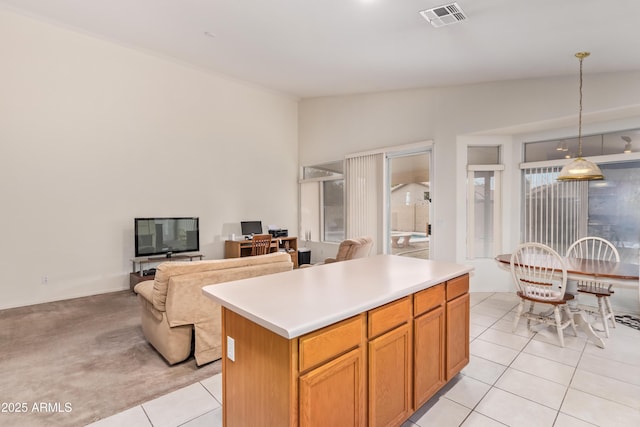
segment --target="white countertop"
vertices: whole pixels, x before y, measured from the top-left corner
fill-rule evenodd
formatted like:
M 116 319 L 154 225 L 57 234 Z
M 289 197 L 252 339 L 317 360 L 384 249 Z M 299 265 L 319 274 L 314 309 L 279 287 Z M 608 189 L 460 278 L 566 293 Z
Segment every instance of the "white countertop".
M 472 271 L 473 267 L 459 264 L 390 255 L 379 255 L 371 257 L 310 267 L 248 279 L 205 286 L 202 292 L 227 308 L 260 325 L 288 339 L 294 338 L 355 315 Z

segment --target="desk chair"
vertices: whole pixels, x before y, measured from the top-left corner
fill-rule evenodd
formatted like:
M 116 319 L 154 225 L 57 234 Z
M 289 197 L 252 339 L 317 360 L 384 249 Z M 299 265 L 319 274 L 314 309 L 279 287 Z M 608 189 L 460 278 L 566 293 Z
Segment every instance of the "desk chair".
M 593 295 L 597 298 L 598 308 L 587 305 L 580 305 L 580 308 L 596 316 L 601 318 L 605 334 L 608 339 L 609 336 L 608 320 L 611 320 L 612 327 L 615 328 L 615 319 L 609 297 L 615 292 L 612 289 L 612 284 L 605 281 L 597 280 L 579 280 L 577 288 L 579 293 Z M 574 242 L 567 251 L 566 258 L 577 258 L 620 262 L 620 257 L 618 251 L 612 243 L 600 237 L 585 237 Z
M 254 235 L 252 241 L 252 248 L 251 255 L 253 256 L 258 255 L 262 255 L 270 253 L 270 251 L 272 236 L 269 234 L 263 234 L 259 235 Z
M 521 317 L 527 318 L 527 326 L 530 331 L 532 322 L 542 323 L 556 327 L 560 345 L 564 347 L 563 330 L 570 325 L 577 337 L 576 327 L 567 303 L 575 297 L 570 294 L 566 294 L 567 268 L 561 256 L 551 248 L 545 245 L 537 243 L 525 243 L 520 245 L 512 255 L 510 261 L 510 268 L 520 301 L 513 325 L 514 333 Z M 553 306 L 552 314 L 540 313 L 533 313 L 535 303 L 549 304 Z M 530 304 L 528 312 L 523 311 L 527 300 Z M 562 319 L 561 309 L 564 309 L 567 315 L 565 320 Z

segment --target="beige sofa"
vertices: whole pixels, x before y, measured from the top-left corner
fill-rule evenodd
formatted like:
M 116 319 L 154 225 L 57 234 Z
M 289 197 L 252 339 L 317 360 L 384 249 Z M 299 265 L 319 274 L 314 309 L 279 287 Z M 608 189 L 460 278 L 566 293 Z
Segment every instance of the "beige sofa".
M 157 267 L 155 279 L 138 283 L 134 289 L 138 296 L 141 304 L 142 330 L 149 343 L 171 364 L 181 362 L 190 356 L 192 348 L 192 334 L 195 338 L 194 356 L 198 366 L 221 358 L 221 306 L 202 294 L 202 287 L 208 285 L 292 270 L 293 266 L 289 253 L 274 253 L 265 255 L 230 259 L 184 262 L 164 262 Z

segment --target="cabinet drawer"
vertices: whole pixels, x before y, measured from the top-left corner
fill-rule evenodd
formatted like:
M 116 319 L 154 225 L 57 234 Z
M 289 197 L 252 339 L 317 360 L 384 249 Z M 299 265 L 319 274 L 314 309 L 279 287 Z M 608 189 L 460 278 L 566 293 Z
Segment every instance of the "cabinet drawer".
M 363 337 L 364 318 L 363 314 L 326 327 L 299 338 L 299 369 L 301 372 L 318 365 L 360 345 Z
M 440 306 L 445 302 L 445 283 L 440 284 L 419 292 L 414 295 L 414 316 L 416 317 L 421 314 L 431 310 Z
M 446 282 L 446 300 L 450 301 L 469 292 L 469 275 L 467 274 L 450 280 Z
M 372 310 L 368 311 L 368 338 L 371 339 L 408 321 L 411 317 L 411 297 L 408 296 Z

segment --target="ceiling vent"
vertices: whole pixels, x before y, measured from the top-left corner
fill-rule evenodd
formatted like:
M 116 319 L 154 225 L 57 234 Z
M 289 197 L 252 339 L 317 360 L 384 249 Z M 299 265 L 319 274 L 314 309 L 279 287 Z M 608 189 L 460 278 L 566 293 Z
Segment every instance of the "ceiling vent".
M 462 8 L 456 3 L 452 3 L 450 4 L 441 6 L 419 12 L 427 21 L 437 28 L 442 26 L 454 24 L 468 19 Z

